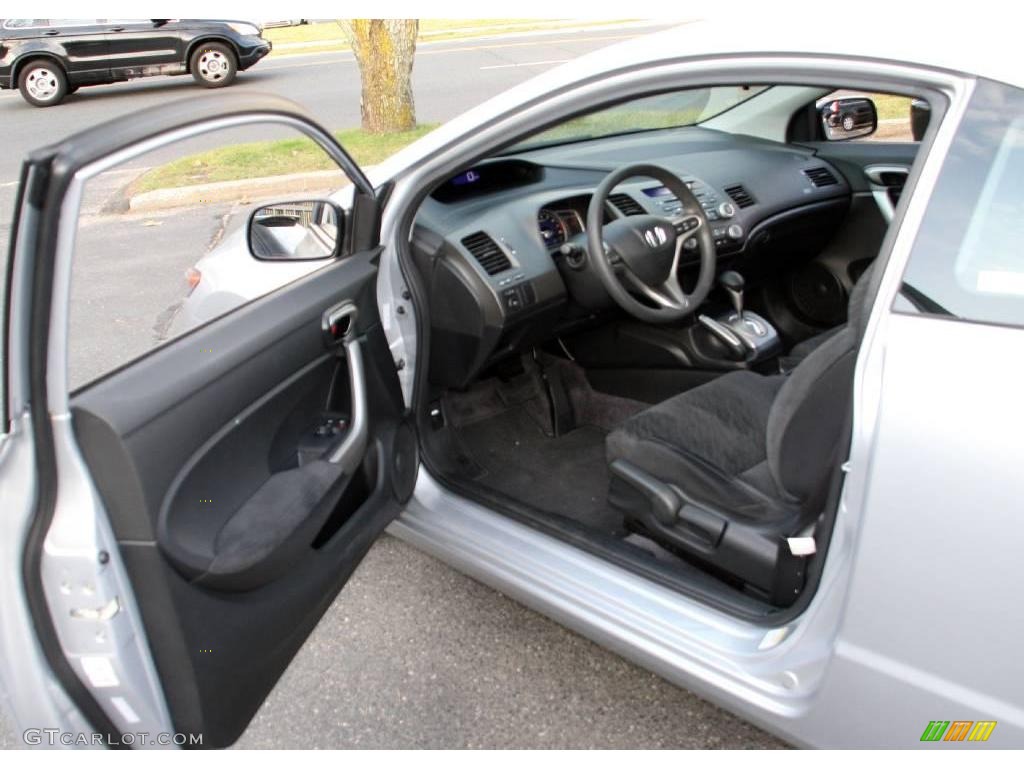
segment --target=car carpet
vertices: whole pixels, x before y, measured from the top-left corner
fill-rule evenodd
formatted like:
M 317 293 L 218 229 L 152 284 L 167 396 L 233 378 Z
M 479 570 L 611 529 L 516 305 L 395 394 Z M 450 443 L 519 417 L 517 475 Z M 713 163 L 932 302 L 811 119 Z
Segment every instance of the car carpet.
M 497 416 L 464 426 L 459 432 L 464 448 L 482 470 L 476 481 L 513 499 L 542 511 L 568 517 L 604 533 L 623 535 L 622 515 L 607 506 L 608 473 L 604 445 L 606 433 L 597 427 L 585 425 L 557 438 L 546 435 L 522 407 L 515 407 Z
M 601 532 L 620 536 L 625 535 L 621 514 L 607 506 L 608 474 L 604 443 L 608 431 L 647 405 L 634 401 L 593 391 L 582 368 L 568 360 L 542 355 L 536 364 L 528 360 L 523 373 L 508 380 L 493 378 L 480 382 L 467 392 L 451 393 L 445 398 L 446 421 L 455 428 L 465 453 L 477 465 L 474 480 L 515 500 L 545 512 L 567 517 Z M 568 392 L 576 424 L 575 428 L 555 438 L 551 417 L 551 408 L 545 385 L 545 372 L 556 375 Z

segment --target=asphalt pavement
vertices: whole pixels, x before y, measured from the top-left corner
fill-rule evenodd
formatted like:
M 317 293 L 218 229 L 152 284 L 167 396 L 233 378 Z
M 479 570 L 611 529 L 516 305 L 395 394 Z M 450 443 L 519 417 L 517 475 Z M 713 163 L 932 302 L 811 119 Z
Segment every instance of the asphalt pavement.
M 784 744 L 751 725 L 603 649 L 388 535 L 379 540 L 327 613 L 236 745 L 237 749 L 386 748 L 736 748 L 785 748 Z M 21 742 L 0 713 L 0 748 L 18 748 Z
M 246 748 L 439 747 L 650 747 L 781 747 L 780 742 L 749 724 L 631 664 L 387 535 L 375 546 L 285 674 L 237 746 Z M 231 207 L 208 206 L 159 214 L 103 216 L 91 212 L 80 233 L 78 279 L 71 304 L 79 342 L 71 341 L 71 372 L 82 380 L 111 367 L 110 353 L 135 354 L 159 342 L 183 294 L 182 272 L 223 229 L 235 224 Z M 421 49 L 414 70 L 420 120 L 441 121 L 551 65 L 638 32 L 605 30 L 461 44 L 447 43 Z M 17 176 L 17 158 L 33 146 L 99 121 L 178 95 L 214 99 L 215 94 L 192 87 L 190 80 L 164 78 L 80 91 L 59 108 L 37 111 L 10 97 L 0 97 L 7 152 L 0 156 L 0 183 Z M 238 87 L 285 93 L 305 105 L 329 127 L 340 128 L 358 123 L 358 79 L 350 56 L 331 54 L 269 61 L 239 79 Z M 132 284 L 131 259 L 152 259 L 145 285 Z M 0 748 L 20 747 L 20 740 L 0 714 Z M 5 240 L 10 209 L 0 209 L 0 241 Z M 198 251 L 159 246 L 181 242 L 185 234 Z M 12 198 L 11 187 L 0 185 L 0 207 Z M 114 228 L 128 237 L 104 238 Z

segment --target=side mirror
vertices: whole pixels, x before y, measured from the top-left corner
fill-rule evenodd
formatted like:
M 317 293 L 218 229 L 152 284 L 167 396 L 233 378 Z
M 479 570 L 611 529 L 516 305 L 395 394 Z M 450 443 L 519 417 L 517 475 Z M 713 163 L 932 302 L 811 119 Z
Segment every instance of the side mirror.
M 830 141 L 848 140 L 869 135 L 875 132 L 878 122 L 876 107 L 872 99 L 860 97 L 835 99 L 826 103 L 819 109 L 825 137 Z
M 914 141 L 921 141 L 927 130 L 930 120 L 930 105 L 925 99 L 913 99 L 910 106 L 910 116 L 912 137 Z
M 249 219 L 247 237 L 251 255 L 259 260 L 280 261 L 304 261 L 330 259 L 340 254 L 343 237 L 344 213 L 335 202 L 328 200 L 304 200 L 264 205 L 254 210 Z

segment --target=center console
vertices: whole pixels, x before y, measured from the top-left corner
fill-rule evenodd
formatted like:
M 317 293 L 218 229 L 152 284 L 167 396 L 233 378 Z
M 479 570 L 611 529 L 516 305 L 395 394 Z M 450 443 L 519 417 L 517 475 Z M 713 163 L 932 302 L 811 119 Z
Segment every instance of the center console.
M 678 327 L 646 324 L 632 321 L 609 323 L 564 339 L 567 351 L 585 368 L 650 370 L 659 369 L 715 375 L 720 372 L 752 368 L 767 370 L 771 368 L 771 361 L 784 351 L 782 341 L 776 328 L 763 316 L 744 307 L 744 280 L 738 273 L 726 271 L 718 279 L 730 301 L 732 308 L 722 311 L 713 308 Z
M 733 359 L 751 364 L 765 360 L 778 355 L 782 350 L 782 343 L 776 330 L 766 319 L 755 313 L 744 309 L 744 278 L 736 271 L 725 271 L 719 277 L 719 282 L 728 294 L 733 305 L 733 310 L 714 317 L 704 314 L 698 316 L 699 323 L 722 344 Z

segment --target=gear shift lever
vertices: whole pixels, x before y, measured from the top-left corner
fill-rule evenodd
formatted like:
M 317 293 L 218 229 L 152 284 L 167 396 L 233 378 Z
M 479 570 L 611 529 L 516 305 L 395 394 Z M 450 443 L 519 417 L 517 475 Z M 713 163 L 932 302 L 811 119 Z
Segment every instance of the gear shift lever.
M 742 323 L 744 319 L 743 310 L 744 301 L 743 296 L 745 284 L 744 278 L 736 271 L 729 270 L 722 273 L 718 278 L 719 282 L 729 295 L 736 313 L 738 320 Z

